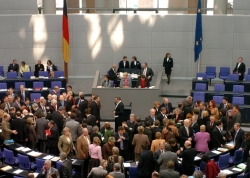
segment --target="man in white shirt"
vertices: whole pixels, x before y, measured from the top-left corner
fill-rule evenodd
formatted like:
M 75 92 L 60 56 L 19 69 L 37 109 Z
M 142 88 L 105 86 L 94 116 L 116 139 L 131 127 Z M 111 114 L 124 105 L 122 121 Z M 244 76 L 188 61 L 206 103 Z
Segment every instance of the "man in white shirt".
M 238 62 L 235 67 L 233 71 L 233 73 L 237 73 L 239 76 L 239 80 L 241 80 L 241 82 L 244 78 L 244 74 L 246 69 L 244 68 L 246 68 L 244 62 L 243 64 L 243 59 L 244 58 L 240 57 L 238 58 Z
M 154 75 L 154 73 L 151 68 L 147 67 L 147 63 L 145 61 L 142 66 L 141 73 L 140 71 L 141 75 L 145 75 L 145 77 L 149 80 L 147 81 L 151 82 L 152 78 Z
M 118 71 L 121 72 L 121 70 L 119 69 L 129 68 L 129 62 L 127 60 L 127 56 L 124 56 L 122 61 L 119 62 L 119 67 Z

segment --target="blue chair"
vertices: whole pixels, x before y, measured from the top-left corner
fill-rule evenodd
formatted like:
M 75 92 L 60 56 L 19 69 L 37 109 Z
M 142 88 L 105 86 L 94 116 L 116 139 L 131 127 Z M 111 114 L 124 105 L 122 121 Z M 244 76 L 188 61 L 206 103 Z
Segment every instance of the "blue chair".
M 0 66 L 0 76 L 4 77 L 4 73 L 3 66 Z
M 30 96 L 31 102 L 34 102 L 35 100 L 39 100 L 41 96 L 41 93 L 31 93 Z
M 207 84 L 201 83 L 196 83 L 195 88 L 196 91 L 206 91 L 207 89 Z
M 56 164 L 56 169 L 59 170 L 62 164 L 62 162 L 57 161 Z
M 219 165 L 220 170 L 227 168 L 229 165 L 230 153 L 228 153 L 224 155 L 220 155 L 218 162 L 218 167 Z
M 233 85 L 233 92 L 240 92 L 240 93 L 244 92 L 244 85 Z
M 200 165 L 199 170 L 203 172 L 203 175 L 205 173 L 205 169 L 207 164 L 203 161 L 201 161 Z
M 196 80 L 198 77 L 202 77 L 202 79 L 207 79 L 206 73 L 202 72 L 197 72 L 196 75 Z
M 225 85 L 223 84 L 215 84 L 214 87 L 214 91 L 217 92 L 224 92 L 225 90 Z
M 229 74 L 228 80 L 234 81 L 238 81 L 239 79 L 239 75 L 237 74 Z
M 249 178 L 249 173 L 245 173 L 244 175 L 239 174 L 237 177 L 238 178 Z
M 33 88 L 43 88 L 44 86 L 44 82 L 33 82 Z
M 249 74 L 245 76 L 245 81 L 250 81 L 250 74 Z
M 33 169 L 37 166 L 36 165 L 30 162 L 29 157 L 24 155 L 18 154 L 19 167 L 22 169 L 27 170 Z
M 224 80 L 228 79 L 230 72 L 230 67 L 220 67 L 219 78 Z
M 215 102 L 216 103 L 219 105 L 222 101 L 224 96 L 218 96 L 214 95 L 213 98 L 213 99 Z
M 194 104 L 197 100 L 201 100 L 199 101 L 203 102 L 205 101 L 205 93 L 203 92 L 194 92 L 193 95 L 193 100 Z
M 54 71 L 54 78 L 64 77 L 64 71 Z
M 110 87 L 113 88 L 114 86 L 114 81 L 112 80 L 110 80 Z
M 229 163 L 232 164 L 236 165 L 241 163 L 243 160 L 243 151 L 241 150 L 235 150 L 234 155 L 233 157 L 230 157 Z
M 7 83 L 0 83 L 0 89 L 7 89 Z
M 7 78 L 10 79 L 16 79 L 17 77 L 17 72 L 7 72 Z
M 33 72 L 23 72 L 23 76 L 21 77 L 29 79 L 31 78 L 32 75 L 33 77 Z
M 138 168 L 136 167 L 129 167 L 129 178 L 137 178 L 138 177 L 138 173 L 136 172 L 138 172 Z
M 4 153 L 5 162 L 10 165 L 18 164 L 19 163 L 17 158 L 15 157 L 14 156 L 13 151 L 9 150 L 5 148 L 4 147 L 4 151 L 3 155 Z
M 39 78 L 41 76 L 45 77 L 49 77 L 48 72 L 46 71 L 39 71 L 39 74 L 38 72 Z
M 25 177 L 13 176 L 13 178 L 25 178 Z
M 62 82 L 60 81 L 52 81 L 51 84 L 51 88 L 55 88 L 53 87 L 58 86 L 60 88 L 62 88 Z
M 44 165 L 45 160 L 37 158 L 36 159 L 36 172 L 40 172 L 42 168 Z
M 214 66 L 206 66 L 206 72 L 205 72 L 207 77 L 210 81 L 210 86 L 211 84 L 211 79 L 217 78 L 216 77 L 216 67 Z
M 244 97 L 233 97 L 232 100 L 232 104 L 235 105 L 244 105 Z
M 23 85 L 25 88 L 25 82 L 15 82 L 15 88 L 16 90 L 20 90 L 20 86 Z
M 248 68 L 248 74 L 246 75 L 250 75 L 250 68 Z

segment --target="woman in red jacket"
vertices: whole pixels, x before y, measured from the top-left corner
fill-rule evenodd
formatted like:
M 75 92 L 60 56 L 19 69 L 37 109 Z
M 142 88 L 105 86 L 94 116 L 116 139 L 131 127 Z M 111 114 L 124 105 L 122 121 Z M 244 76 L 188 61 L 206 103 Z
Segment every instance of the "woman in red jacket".
M 206 164 L 205 170 L 205 174 L 206 178 L 216 178 L 218 175 L 220 171 L 219 167 L 218 167 L 214 161 L 210 160 L 210 158 L 206 155 L 205 154 L 202 158 L 202 162 L 203 160 Z

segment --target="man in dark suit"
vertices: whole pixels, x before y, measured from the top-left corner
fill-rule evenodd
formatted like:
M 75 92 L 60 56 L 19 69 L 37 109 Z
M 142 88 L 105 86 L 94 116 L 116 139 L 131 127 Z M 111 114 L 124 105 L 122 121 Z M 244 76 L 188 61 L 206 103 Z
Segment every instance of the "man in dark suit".
M 242 81 L 244 78 L 246 68 L 244 62 L 243 64 L 243 59 L 244 58 L 240 57 L 238 58 L 238 62 L 235 67 L 233 71 L 233 73 L 238 73 L 239 77 L 239 81 L 240 79 Z
M 65 152 L 61 152 L 59 156 L 60 156 L 60 160 L 62 161 L 62 164 L 59 170 L 59 174 L 61 178 L 72 178 L 72 163 L 70 159 L 67 159 L 67 154 Z
M 124 132 L 124 128 L 121 126 L 119 126 L 118 129 L 118 133 L 115 133 L 114 136 L 116 141 L 115 144 L 117 148 L 118 146 L 120 155 L 121 156 L 124 158 L 124 161 L 128 161 L 129 160 L 128 155 L 129 154 L 127 154 L 129 150 L 128 149 L 128 144 L 130 139 L 128 135 L 128 133 Z
M 158 161 L 158 160 L 161 155 L 161 154 L 165 153 L 165 143 L 164 142 L 160 142 L 159 144 L 159 148 L 156 150 L 155 151 L 153 155 L 154 160 L 155 164 L 155 169 L 158 173 L 159 171 L 160 165 L 159 165 L 157 161 Z
M 244 148 L 244 140 L 245 140 L 244 136 L 245 132 L 244 130 L 240 128 L 240 123 L 235 123 L 234 126 L 234 131 L 235 129 L 234 136 L 234 149 L 237 150 L 243 150 Z
M 169 114 L 173 112 L 173 108 L 171 102 L 169 102 L 168 98 L 164 98 L 163 101 L 163 102 L 160 106 L 159 108 L 165 107 L 166 109 L 166 114 Z
M 97 95 L 95 95 L 94 98 L 93 102 L 91 104 L 91 115 L 95 116 L 97 122 L 96 124 L 100 129 L 100 118 L 101 120 L 100 115 L 100 104 L 99 106 L 100 101 L 100 97 Z
M 160 114 L 158 114 L 156 118 L 157 118 L 158 121 L 159 119 L 161 126 L 162 124 L 162 122 L 164 118 L 167 118 L 166 113 L 167 111 L 165 107 L 161 107 L 161 109 L 159 110 L 161 110 Z
M 55 175 L 56 173 L 56 177 L 59 178 L 60 178 L 60 176 L 58 170 L 52 167 L 51 165 L 51 161 L 49 160 L 45 160 L 44 165 L 42 168 L 41 172 L 38 174 L 37 178 L 48 178 L 50 174 L 54 173 Z
M 166 169 L 165 168 L 165 167 L 168 161 L 170 161 L 170 160 L 174 162 L 176 166 L 177 164 L 178 166 L 178 161 L 177 154 L 172 152 L 171 151 L 171 147 L 169 143 L 166 143 L 165 146 L 165 152 L 161 154 L 158 160 L 159 161 L 157 161 L 160 166 L 160 170 Z
M 37 118 L 36 121 L 36 127 L 35 129 L 37 134 L 38 142 L 37 147 L 40 152 L 46 152 L 45 147 L 47 138 L 45 134 L 45 130 L 49 129 L 48 128 L 48 122 L 45 118 L 43 114 L 44 113 L 38 112 L 37 112 L 33 115 Z M 34 104 L 36 104 L 35 102 Z
M 223 138 L 222 131 L 222 125 L 221 121 L 217 121 L 215 124 L 216 126 L 213 130 L 211 134 L 210 134 L 212 139 L 211 138 L 210 143 L 211 141 L 212 140 L 213 147 L 211 148 L 217 149 L 219 147 L 223 147 L 224 143 L 225 145 L 225 140 L 226 140 L 224 136 Z
M 17 72 L 18 74 L 19 70 L 19 64 L 18 66 L 17 61 L 18 60 L 14 59 L 12 65 L 11 63 L 8 67 L 8 72 Z
M 148 146 L 149 145 L 145 144 L 141 146 L 142 150 L 143 150 L 141 154 L 140 155 L 138 167 L 138 177 L 141 178 L 151 178 L 151 175 L 154 169 L 153 162 L 153 154 L 149 149 L 148 151 Z
M 124 56 L 122 61 L 119 62 L 119 65 L 118 72 L 120 72 L 120 69 L 127 68 L 129 68 L 129 61 L 128 63 L 127 58 L 128 57 Z
M 44 66 L 45 65 L 41 64 L 41 60 L 38 60 L 36 65 L 35 66 L 34 76 L 39 77 L 39 71 L 44 71 Z
M 168 85 L 170 83 L 170 79 L 171 73 L 173 69 L 173 60 L 170 55 L 170 53 L 167 53 L 163 61 L 163 69 L 165 69 L 165 74 L 166 74 L 168 79 L 167 81 Z
M 129 138 L 128 145 L 128 158 L 129 160 L 133 160 L 134 158 L 134 146 L 132 145 L 132 141 L 134 136 L 136 124 L 135 119 L 135 117 L 133 113 L 130 114 L 130 118 L 131 119 L 127 120 L 126 124 L 123 125 L 124 129 L 125 129 L 126 133 L 128 133 Z
M 60 89 L 58 86 L 55 86 L 52 91 L 49 92 L 49 94 L 54 95 L 58 95 L 58 93 Z
M 184 125 L 179 128 L 180 145 L 182 147 L 183 147 L 185 142 L 186 140 L 187 142 L 187 140 L 191 142 L 193 139 L 193 130 L 190 126 L 190 120 L 186 119 L 184 121 Z
M 116 98 L 115 96 L 115 108 L 113 112 L 114 113 L 115 121 L 115 132 L 119 131 L 118 130 L 118 127 L 121 126 L 122 126 L 122 122 L 124 121 L 123 115 L 124 111 L 124 105 L 121 100 L 121 98 L 117 96 Z
M 151 127 L 152 135 L 152 140 L 156 139 L 155 138 L 155 136 L 156 132 L 160 132 L 161 134 L 162 130 L 160 127 L 160 121 L 159 120 L 155 120 L 155 122 L 154 127 Z
M 25 91 L 25 87 L 22 85 L 20 85 L 20 91 L 17 92 L 17 95 L 20 96 L 21 100 L 21 102 L 25 103 L 23 102 L 25 102 L 25 98 L 29 98 L 30 100 L 30 94 L 26 89 Z
M 146 117 L 145 118 L 145 122 L 148 121 L 149 121 L 151 125 L 154 125 L 154 123 L 156 119 L 155 112 L 156 112 L 155 109 L 151 108 L 150 111 L 150 115 Z
M 92 109 L 88 108 L 86 109 L 85 110 L 86 118 L 87 122 L 86 120 L 87 125 L 91 126 L 92 127 L 96 126 L 97 125 L 97 121 L 98 123 L 100 122 L 96 120 L 96 117 L 95 116 L 91 114 L 91 110 Z
M 86 118 L 85 111 L 86 108 L 87 110 L 88 106 L 88 101 L 84 98 L 84 94 L 80 95 L 80 101 L 78 109 L 81 113 L 83 118 Z
M 140 74 L 145 76 L 148 80 L 150 83 L 152 79 L 152 78 L 154 75 L 154 73 L 151 68 L 147 67 L 147 63 L 145 63 L 147 62 L 143 63 L 142 68 L 140 72 Z
M 54 121 L 57 126 L 59 133 L 60 134 L 61 134 L 63 127 L 64 120 L 64 116 L 63 116 L 65 112 L 65 108 L 62 106 L 60 106 L 58 110 L 58 111 L 53 112 L 52 115 L 52 120 Z
M 115 86 L 119 86 L 119 80 L 118 82 L 119 76 L 117 73 L 116 68 L 117 67 L 116 64 L 113 64 L 111 68 L 108 72 L 109 79 L 114 81 Z
M 191 147 L 192 145 L 191 141 L 187 140 L 184 145 L 186 149 L 187 150 L 181 151 L 182 150 L 177 151 L 177 153 L 179 156 L 179 158 L 182 158 L 182 174 L 184 174 L 188 176 L 192 176 L 192 175 L 194 171 L 195 166 L 194 161 L 194 159 L 197 154 L 195 149 Z
M 139 61 L 137 61 L 137 57 L 135 55 L 134 57 L 133 55 L 132 60 L 130 64 L 130 68 L 137 69 L 138 69 L 138 73 L 140 69 L 141 71 L 141 65 Z
M 69 101 L 64 99 L 63 95 L 61 95 L 59 96 L 59 100 L 58 104 L 61 106 L 65 107 L 66 111 L 70 111 L 70 109 L 71 109 L 69 105 Z
M 206 107 L 204 102 L 201 102 L 200 105 L 200 110 L 201 108 L 200 115 L 199 114 L 200 118 L 203 118 L 203 113 L 201 112 L 206 111 L 207 111 L 210 117 L 211 113 L 211 111 Z M 205 122 L 204 124 L 206 124 Z
M 220 102 L 220 105 L 218 109 L 221 110 L 219 109 L 224 109 L 228 110 L 228 98 L 227 97 L 223 97 L 222 102 L 221 104 Z
M 193 115 L 192 118 L 191 128 L 192 128 L 194 133 L 200 132 L 200 127 L 197 121 L 198 119 L 198 115 Z
M 212 149 L 213 147 L 213 140 L 212 133 L 214 130 L 215 127 L 216 129 L 215 116 L 212 115 L 208 118 L 211 120 L 207 122 L 205 126 L 206 126 L 206 133 L 207 131 L 210 135 L 210 142 L 208 143 L 209 149 Z
M 150 129 L 151 124 L 150 121 L 145 121 L 145 123 L 144 134 L 148 136 L 150 143 L 152 142 L 152 131 Z

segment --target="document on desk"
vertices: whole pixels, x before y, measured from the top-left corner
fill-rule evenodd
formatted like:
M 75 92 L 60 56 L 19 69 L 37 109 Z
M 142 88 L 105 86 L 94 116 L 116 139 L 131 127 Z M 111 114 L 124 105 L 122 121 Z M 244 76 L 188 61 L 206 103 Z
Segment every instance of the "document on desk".
M 221 154 L 221 152 L 216 150 L 212 150 L 214 151 L 210 151 L 218 155 L 219 154 Z
M 132 165 L 129 163 L 123 163 L 124 167 L 130 167 Z
M 56 162 L 57 161 L 61 158 L 58 157 L 54 157 L 50 160 Z
M 20 147 L 16 148 L 17 151 L 19 151 L 25 148 L 26 147 Z
M 44 157 L 43 158 L 43 159 L 48 160 L 49 160 L 55 156 L 48 155 Z
M 36 157 L 41 155 L 43 153 L 32 151 L 26 154 L 28 154 L 28 155 Z
M 26 152 L 31 150 L 31 149 L 27 147 L 27 148 L 22 149 L 21 151 Z
M 194 160 L 197 161 L 195 160 L 200 160 L 201 158 L 197 156 L 195 156 Z
M 233 172 L 227 169 L 219 171 L 226 174 L 232 174 Z
M 149 89 L 151 89 L 155 88 L 155 86 L 150 86 Z
M 243 170 L 238 168 L 234 168 L 231 170 L 239 172 L 243 171 Z
M 17 174 L 19 174 L 24 171 L 20 169 L 17 170 L 12 173 Z
M 33 173 L 35 178 L 36 177 L 37 177 L 39 173 Z
M 10 166 L 6 166 L 2 168 L 1 169 L 1 170 L 6 171 L 12 169 L 12 167 Z
M 223 152 L 227 152 L 229 150 L 226 148 L 219 148 L 216 150 Z

